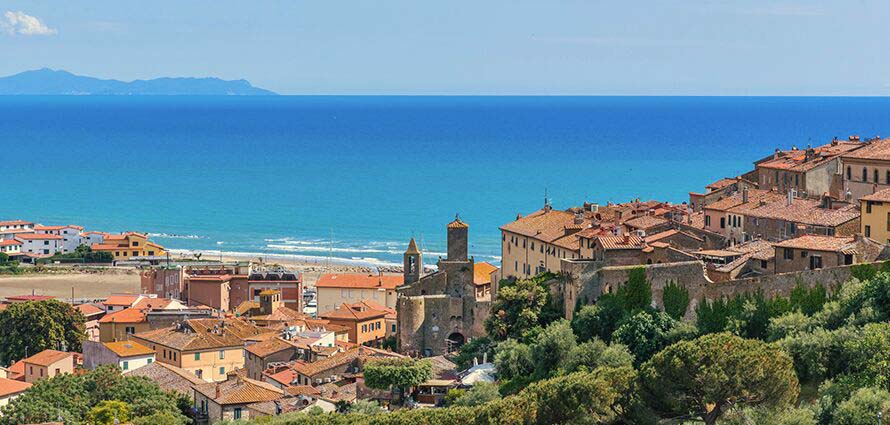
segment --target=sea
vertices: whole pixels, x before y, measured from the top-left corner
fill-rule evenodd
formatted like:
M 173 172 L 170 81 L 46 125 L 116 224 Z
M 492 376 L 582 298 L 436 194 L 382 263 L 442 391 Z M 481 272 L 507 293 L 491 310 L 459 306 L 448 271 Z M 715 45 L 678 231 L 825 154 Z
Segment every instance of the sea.
M 88 230 L 148 232 L 155 241 L 183 253 L 192 250 L 375 265 L 398 264 L 410 238 L 416 237 L 430 265 L 445 253 L 445 225 L 458 215 L 470 225 L 470 253 L 479 261 L 500 262 L 499 226 L 542 207 L 546 196 L 555 208 L 567 208 L 587 201 L 600 203 L 655 199 L 679 203 L 714 180 L 747 172 L 755 160 L 771 154 L 776 148 L 807 147 L 858 134 L 863 138 L 890 133 L 890 97 L 642 97 L 284 96 L 258 97 L 0 96 L 0 219 L 24 219 L 45 224 L 80 224 Z

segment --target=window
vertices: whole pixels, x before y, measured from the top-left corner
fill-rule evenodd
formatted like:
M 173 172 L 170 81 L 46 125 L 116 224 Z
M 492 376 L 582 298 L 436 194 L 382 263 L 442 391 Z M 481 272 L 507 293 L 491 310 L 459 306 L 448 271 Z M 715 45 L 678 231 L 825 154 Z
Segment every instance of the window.
M 219 353 L 219 359 L 225 359 L 225 352 L 224 350 L 220 350 Z
M 242 409 L 241 407 L 238 407 L 234 408 L 234 419 L 236 419 L 237 420 L 242 418 Z
M 139 246 L 139 242 L 137 241 L 133 241 L 132 244 L 133 247 L 137 247 Z
M 394 324 L 391 326 L 392 332 L 396 332 L 396 325 Z
M 871 230 L 870 225 L 865 225 L 864 230 L 864 234 L 866 237 L 870 237 L 871 235 Z
M 820 256 L 815 255 L 810 257 L 810 269 L 821 269 L 822 267 L 822 260 L 821 256 Z
M 873 205 L 871 201 L 866 201 L 866 213 L 871 213 L 872 211 L 872 205 Z
M 148 360 L 147 358 L 147 364 L 149 364 L 153 363 L 153 359 L 149 358 Z
M 785 248 L 784 251 L 783 256 L 785 260 L 792 260 L 793 258 L 793 250 L 790 248 Z
M 176 361 L 177 359 L 177 353 L 175 352 L 171 353 L 173 354 L 173 360 Z
M 726 227 L 726 219 L 725 217 L 721 217 L 720 220 L 720 227 L 721 229 Z
M 125 333 L 128 334 L 135 334 L 135 327 L 125 327 Z
M 874 178 L 874 182 L 877 183 L 878 183 L 879 177 L 879 171 L 876 169 L 875 169 L 873 174 Z
M 132 256 L 138 256 L 139 254 L 139 252 L 137 251 L 133 251 L 132 254 Z
M 198 378 L 202 378 L 203 380 L 203 370 L 201 369 L 197 369 L 196 371 L 195 369 L 195 374 Z
M 710 227 L 711 223 L 711 222 L 710 218 L 712 217 L 706 215 L 705 218 L 705 225 L 709 227 Z
M 863 167 L 862 174 L 862 180 L 863 182 L 867 182 L 867 168 L 865 167 Z
M 196 352 L 195 354 L 194 352 L 194 359 L 195 361 L 199 361 L 200 359 L 200 352 Z
M 847 181 L 848 180 L 852 180 L 852 171 L 850 166 L 848 166 L 846 172 Z
M 220 367 L 219 369 L 219 373 L 221 376 L 225 375 L 225 369 L 224 367 Z
M 890 231 L 890 212 L 888 212 L 887 215 L 887 230 Z
M 128 365 L 128 361 L 123 361 L 122 364 L 122 370 L 126 371 L 127 370 L 129 369 Z
M 801 251 L 801 258 L 806 258 L 808 255 L 808 251 Z
M 767 269 L 768 267 L 768 261 L 766 260 L 761 260 L 761 268 L 763 269 Z

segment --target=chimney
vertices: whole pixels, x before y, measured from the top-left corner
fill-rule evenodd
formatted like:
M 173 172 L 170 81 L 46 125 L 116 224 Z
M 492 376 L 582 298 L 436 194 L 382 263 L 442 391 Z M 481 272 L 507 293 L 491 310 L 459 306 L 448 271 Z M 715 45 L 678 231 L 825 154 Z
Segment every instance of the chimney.
M 791 190 L 789 190 L 787 194 L 786 204 L 787 206 L 791 206 L 793 203 L 794 196 L 795 194 L 793 189 Z
M 746 185 L 742 190 L 742 201 L 743 203 L 747 203 L 748 201 L 748 189 Z
M 629 233 L 625 232 L 623 235 L 623 241 L 625 244 L 629 243 L 630 235 Z
M 219 385 L 217 384 L 215 387 L 215 398 L 218 399 L 219 399 L 221 394 Z

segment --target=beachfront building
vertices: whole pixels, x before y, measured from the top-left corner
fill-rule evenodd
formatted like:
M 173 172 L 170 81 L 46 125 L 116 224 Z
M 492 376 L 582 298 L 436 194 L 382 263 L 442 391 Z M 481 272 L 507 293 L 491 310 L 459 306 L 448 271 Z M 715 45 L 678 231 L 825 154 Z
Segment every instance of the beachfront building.
M 227 373 L 244 367 L 244 339 L 273 331 L 259 327 L 239 318 L 229 319 L 218 319 L 209 318 L 187 320 L 170 327 L 130 335 L 130 339 L 155 350 L 156 360 L 190 371 L 200 378 L 208 382 L 225 381 Z
M 0 221 L 0 235 L 10 232 L 24 231 L 27 232 L 33 232 L 34 223 L 21 220 L 6 220 L 4 221 Z
M 104 243 L 105 236 L 109 234 L 104 232 L 91 231 L 87 232 L 82 232 L 80 235 L 82 245 L 83 244 L 89 246 L 96 244 L 100 244 Z
M 165 249 L 161 246 L 148 240 L 148 235 L 134 232 L 128 232 L 117 235 L 105 235 L 102 242 L 91 245 L 92 251 L 111 253 L 115 262 L 129 260 L 136 257 L 157 256 L 162 256 L 166 254 Z
M 319 315 L 332 311 L 344 304 L 354 304 L 365 300 L 369 300 L 389 308 L 395 308 L 397 295 L 395 289 L 404 283 L 404 277 L 400 275 L 386 275 L 381 274 L 325 274 L 319 277 L 315 285 L 317 290 L 317 303 Z M 422 263 L 416 263 L 417 270 L 422 270 Z
M 23 233 L 16 236 L 16 240 L 22 242 L 21 253 L 36 256 L 51 256 L 61 252 L 62 244 L 62 236 L 51 234 Z
M 10 257 L 18 257 L 22 255 L 23 242 L 15 239 L 8 239 L 6 240 L 0 240 L 0 253 L 3 253 Z
M 155 351 L 148 347 L 133 341 L 99 342 L 85 341 L 83 346 L 84 362 L 84 367 L 88 369 L 94 369 L 99 366 L 104 365 L 117 365 L 124 372 L 134 370 L 147 365 L 153 363 L 155 359 Z
M 890 244 L 890 187 L 860 198 L 861 223 L 860 228 L 860 233 L 864 236 L 880 242 Z
M 890 139 L 876 139 L 863 142 L 864 147 L 845 154 L 841 156 L 844 190 L 848 192 L 849 200 L 858 200 L 862 197 L 890 187 Z
M 758 184 L 761 189 L 770 190 L 776 190 L 781 193 L 786 193 L 793 190 L 800 197 L 818 198 L 824 194 L 842 198 L 843 186 L 840 171 L 841 156 L 853 154 L 864 145 L 854 138 L 846 141 L 836 139 L 827 144 L 813 148 L 809 146 L 805 149 L 792 148 L 784 151 L 777 149 L 772 157 L 755 163 Z
M 83 243 L 81 236 L 81 232 L 83 232 L 83 227 L 74 225 L 65 225 L 51 226 L 37 225 L 33 227 L 36 234 L 50 234 L 62 237 L 60 244 L 60 253 L 71 253 L 75 251 L 77 247 Z
M 40 379 L 53 377 L 61 374 L 72 373 L 77 365 L 77 356 L 73 353 L 47 349 L 40 352 L 23 360 L 24 368 L 24 378 L 25 382 L 32 383 Z

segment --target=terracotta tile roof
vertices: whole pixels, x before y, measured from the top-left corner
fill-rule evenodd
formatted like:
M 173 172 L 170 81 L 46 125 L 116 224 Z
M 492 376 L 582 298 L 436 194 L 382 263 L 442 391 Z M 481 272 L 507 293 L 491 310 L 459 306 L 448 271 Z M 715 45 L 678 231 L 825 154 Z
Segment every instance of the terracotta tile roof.
M 311 317 L 288 307 L 282 306 L 272 311 L 272 313 L 267 315 L 248 315 L 252 320 L 258 322 L 284 322 L 304 320 Z M 247 313 L 254 313 L 252 311 Z
M 640 249 L 644 247 L 644 242 L 642 238 L 636 234 L 629 234 L 622 236 L 601 236 L 597 238 L 598 243 L 606 250 Z
M 705 186 L 705 187 L 709 192 L 719 190 L 738 182 L 738 178 L 730 178 L 726 177 L 728 178 L 723 178 Z
M 0 246 L 8 246 L 23 245 L 23 243 L 22 242 L 15 239 L 8 239 L 0 241 Z
M 22 240 L 60 240 L 64 238 L 59 235 L 48 234 L 26 233 L 16 234 L 15 238 Z
M 474 285 L 483 285 L 491 283 L 491 273 L 499 269 L 495 266 L 486 262 L 478 262 L 474 264 Z
M 566 237 L 567 233 L 567 227 L 574 227 L 576 215 L 571 212 L 549 209 L 541 209 L 525 216 L 520 216 L 514 221 L 501 226 L 500 230 L 532 238 L 547 243 L 553 243 L 557 240 Z M 582 224 L 584 228 L 589 227 L 591 223 L 589 219 L 584 219 Z M 571 246 L 568 243 L 566 247 Z
M 702 209 L 720 211 L 725 211 L 743 204 L 743 196 L 741 192 L 737 192 L 733 194 L 703 207 Z M 777 193 L 764 190 L 752 189 L 748 189 L 748 203 L 754 203 L 758 202 L 762 199 L 766 199 L 767 201 L 784 199 L 784 195 Z
M 316 396 L 321 395 L 321 391 L 318 389 L 308 385 L 296 385 L 285 388 L 285 391 L 287 394 L 295 396 L 302 395 Z
M 669 220 L 665 218 L 650 215 L 638 217 L 625 221 L 624 224 L 631 227 L 635 229 L 639 229 L 643 230 L 662 225 L 669 223 Z
M 768 260 L 774 258 L 775 254 L 775 251 L 773 243 L 760 239 L 746 242 L 729 248 L 729 250 L 752 255 L 752 258 L 762 260 Z
M 12 296 L 6 297 L 6 300 L 11 301 L 45 301 L 55 299 L 55 297 L 44 295 L 20 295 L 18 296 Z
M 237 316 L 242 316 L 251 312 L 251 310 L 258 309 L 260 308 L 260 303 L 257 301 L 244 301 L 240 304 L 239 304 L 233 312 Z
M 469 225 L 465 223 L 458 217 L 456 217 L 454 221 L 453 221 L 447 225 L 447 228 L 451 229 L 456 228 L 467 228 L 470 226 Z
M 856 150 L 842 155 L 843 158 L 858 159 L 868 159 L 875 160 L 890 161 L 890 139 L 880 139 L 866 142 L 862 148 Z
M 783 241 L 775 244 L 776 248 L 788 248 L 810 250 L 816 251 L 839 252 L 855 251 L 855 245 L 856 239 L 853 237 L 841 237 L 817 235 L 804 235 L 796 238 Z
M 30 388 L 32 384 L 12 379 L 0 378 L 0 398 L 5 398 L 17 394 L 21 393 L 25 391 Z
M 143 309 L 150 310 L 163 310 L 168 308 L 171 304 L 178 303 L 178 301 L 167 298 L 158 298 L 144 297 L 133 305 L 133 308 Z
M 285 392 L 271 384 L 254 380 L 240 376 L 231 377 L 225 381 L 217 383 L 211 383 L 196 385 L 193 389 L 220 405 L 244 404 L 278 400 L 282 398 Z
M 73 357 L 74 353 L 47 349 L 23 360 L 26 363 L 34 364 L 42 366 L 48 366 L 53 364 L 66 358 Z
M 343 400 L 349 402 L 356 400 L 357 396 L 357 385 L 355 382 L 347 383 L 340 382 L 342 383 L 330 383 L 324 384 L 318 387 L 321 391 L 321 395 L 320 397 L 328 400 L 335 401 Z
M 385 317 L 388 319 L 395 319 L 397 314 L 396 309 L 392 308 L 382 305 L 371 300 L 361 300 L 358 304 L 362 304 L 368 308 L 368 309 L 382 311 L 386 313 Z
M 25 372 L 25 365 L 23 360 L 19 360 L 8 367 L 6 368 L 9 373 L 18 375 L 23 377 L 23 376 Z
M 833 227 L 843 224 L 860 217 L 860 213 L 857 207 L 851 204 L 842 205 L 838 208 L 822 208 L 820 200 L 794 198 L 790 206 L 783 195 L 780 199 L 762 202 L 751 202 L 732 208 L 730 212 L 750 217 L 780 220 L 797 223 L 819 226 Z
M 8 226 L 27 225 L 34 225 L 32 224 L 34 223 L 21 220 L 9 220 L 5 221 L 0 221 L 0 226 Z
M 99 323 L 142 323 L 146 321 L 146 313 L 144 309 L 129 308 L 108 314 L 99 319 Z
M 113 352 L 119 357 L 129 357 L 149 355 L 156 352 L 150 348 L 138 343 L 134 341 L 119 341 L 117 342 L 111 342 L 103 343 L 104 346 Z
M 149 364 L 123 373 L 128 376 L 143 376 L 151 380 L 167 391 L 174 391 L 191 396 L 192 394 L 192 387 L 196 385 L 207 384 L 204 380 L 196 377 L 193 373 L 172 365 L 156 361 Z
M 137 294 L 123 294 L 121 295 L 113 295 L 108 297 L 103 303 L 104 305 L 119 306 L 133 306 L 141 296 Z
M 85 317 L 89 317 L 94 315 L 101 314 L 105 312 L 104 310 L 92 304 L 81 304 L 76 306 L 76 307 Z
M 245 338 L 269 332 L 275 332 L 271 329 L 261 328 L 251 324 L 239 318 L 225 319 L 209 318 L 205 319 L 194 319 L 188 320 L 182 325 L 182 329 L 177 329 L 173 327 L 158 329 L 135 334 L 132 337 L 183 351 L 203 350 L 243 346 Z
M 580 249 L 580 239 L 577 232 L 556 239 L 549 242 L 553 245 L 573 251 L 576 251 Z
M 244 349 L 246 351 L 260 357 L 265 357 L 272 354 L 295 348 L 292 344 L 280 338 L 276 337 L 249 345 Z
M 274 371 L 274 373 L 264 372 L 263 375 L 285 386 L 288 386 L 297 381 L 298 375 L 293 369 L 289 368 L 284 368 L 279 371 Z
M 320 276 L 315 286 L 318 288 L 351 288 L 372 289 L 376 288 L 393 289 L 404 283 L 404 275 L 394 275 L 342 274 L 325 274 Z
M 847 152 L 855 154 L 856 150 L 863 147 L 864 143 L 844 141 L 835 141 L 825 145 L 810 149 L 808 155 L 808 149 L 794 149 L 786 151 L 781 151 L 774 155 L 774 158 L 762 162 L 756 165 L 763 168 L 796 172 L 805 172 L 831 161 L 841 155 L 846 156 Z
M 344 303 L 335 309 L 321 314 L 318 316 L 324 319 L 335 319 L 361 321 L 370 320 L 376 318 L 385 317 L 386 313 L 385 311 L 378 310 L 369 308 L 366 304 L 358 303 L 350 304 Z
M 869 195 L 864 196 L 859 199 L 867 201 L 884 202 L 890 202 L 890 189 L 884 189 Z
M 360 347 L 356 347 L 339 354 L 311 363 L 300 361 L 294 362 L 292 368 L 304 376 L 311 378 L 328 371 L 342 367 L 358 359 Z

